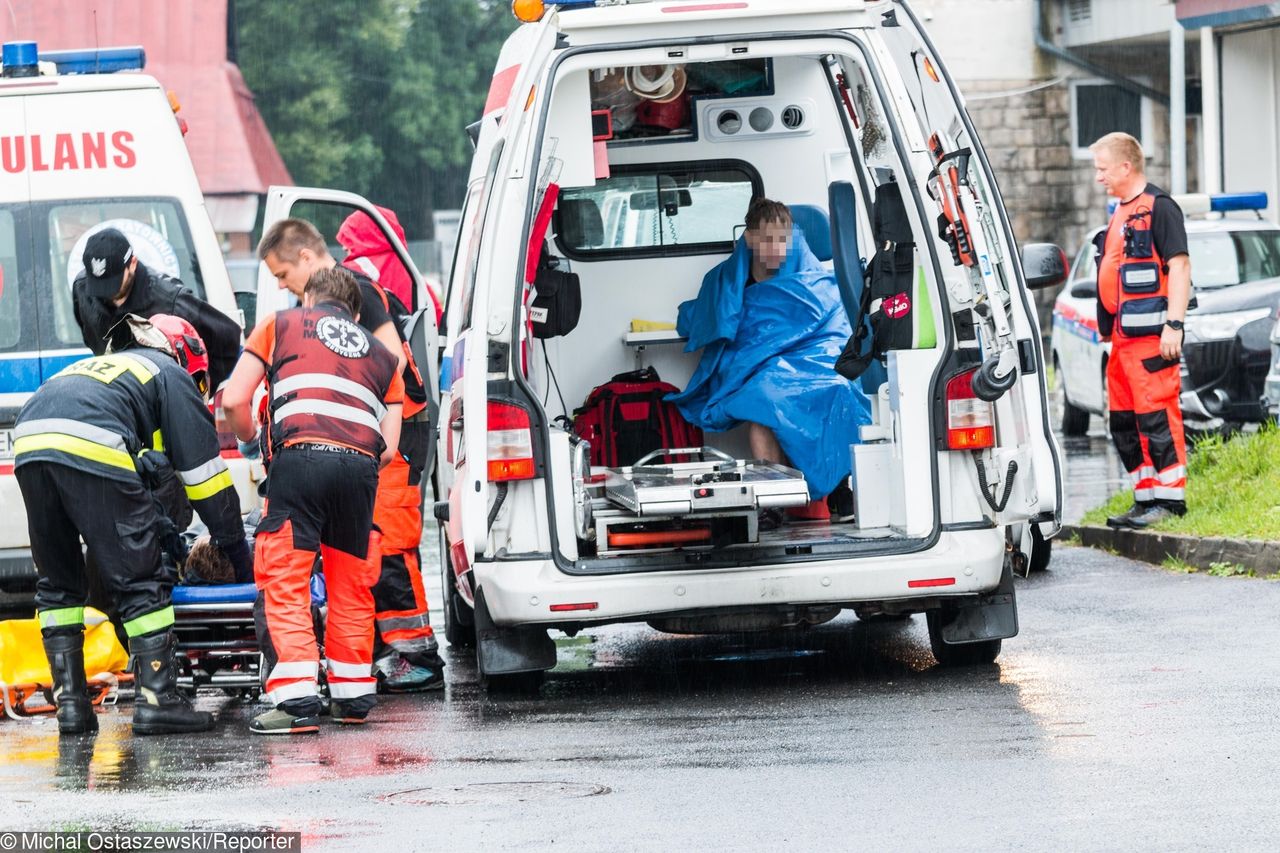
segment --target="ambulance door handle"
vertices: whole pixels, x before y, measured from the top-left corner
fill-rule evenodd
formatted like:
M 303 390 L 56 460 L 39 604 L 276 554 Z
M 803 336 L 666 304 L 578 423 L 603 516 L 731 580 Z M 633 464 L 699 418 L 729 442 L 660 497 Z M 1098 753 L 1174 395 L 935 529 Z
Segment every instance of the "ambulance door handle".
M 451 420 L 449 427 L 451 431 L 459 433 L 463 431 L 464 427 L 463 417 L 459 417 Z

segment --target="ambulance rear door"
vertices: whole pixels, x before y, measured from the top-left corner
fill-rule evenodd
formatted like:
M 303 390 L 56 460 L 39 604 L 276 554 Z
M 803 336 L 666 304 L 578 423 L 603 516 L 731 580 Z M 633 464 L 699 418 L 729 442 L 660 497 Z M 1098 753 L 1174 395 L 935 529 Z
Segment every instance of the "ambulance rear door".
M 4 168 L 0 170 L 0 505 L 19 510 L 6 512 L 0 518 L 0 550 L 28 547 L 28 533 L 22 500 L 13 471 L 13 446 L 12 433 L 20 407 L 41 382 L 37 330 L 37 305 L 33 298 L 32 249 L 29 233 L 29 183 L 26 169 L 10 169 L 18 152 L 23 150 L 27 134 L 23 96 L 0 97 L 0 127 L 5 128 Z M 6 569 L 0 557 L 0 572 Z
M 434 470 L 436 454 L 435 432 L 438 424 L 439 354 L 436 313 L 424 277 L 413 262 L 406 247 L 379 210 L 365 198 L 349 192 L 319 188 L 272 186 L 268 191 L 263 224 L 264 232 L 276 222 L 295 216 L 311 219 L 321 219 L 315 211 L 332 214 L 315 223 L 321 230 L 334 257 L 341 262 L 345 252 L 336 242 L 336 227 L 325 227 L 335 222 L 339 222 L 356 209 L 368 216 L 382 233 L 413 282 L 413 304 L 409 305 L 410 315 L 401 323 L 426 389 L 430 437 L 423 478 L 428 479 Z M 260 263 L 258 277 L 257 317 L 261 318 L 272 312 L 291 307 L 294 301 L 292 295 L 280 288 L 265 264 Z

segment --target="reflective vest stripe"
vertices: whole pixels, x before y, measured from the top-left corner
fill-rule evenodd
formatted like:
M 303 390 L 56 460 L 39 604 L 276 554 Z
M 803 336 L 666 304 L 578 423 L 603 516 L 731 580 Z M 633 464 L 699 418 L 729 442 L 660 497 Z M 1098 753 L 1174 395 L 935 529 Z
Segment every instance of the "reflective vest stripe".
M 198 485 L 228 469 L 225 461 L 220 457 L 216 457 L 194 468 L 176 472 L 184 485 L 189 486 Z
M 313 389 L 334 391 L 357 399 L 373 412 L 379 422 L 386 415 L 386 406 L 368 389 L 360 384 L 345 378 L 322 373 L 304 373 L 287 377 L 275 383 L 272 388 L 273 398 L 278 399 L 294 392 Z
M 1132 312 L 1122 313 L 1120 318 L 1123 327 L 1127 326 L 1131 328 L 1138 327 L 1159 326 L 1164 324 L 1166 319 L 1167 311 L 1160 311 L 1158 312 L 1134 313 Z
M 310 678 L 314 680 L 318 674 L 319 666 L 317 661 L 279 661 L 272 668 L 269 675 L 269 680 L 284 680 L 298 678 Z
M 39 623 L 41 628 L 50 628 L 68 626 L 84 626 L 84 606 L 74 607 L 49 609 L 40 611 L 39 616 Z
M 329 673 L 344 679 L 359 679 L 372 677 L 372 668 L 370 663 L 349 663 L 328 658 L 327 663 Z
M 123 437 L 99 426 L 65 418 L 41 418 L 22 422 L 13 429 L 13 438 L 18 439 L 45 433 L 52 433 L 69 435 L 122 451 L 128 451 Z
M 184 484 L 184 490 L 189 500 L 194 501 L 204 500 L 228 488 L 234 488 L 234 482 L 229 471 L 224 469 L 208 479 L 199 483 L 191 485 Z
M 375 431 L 380 431 L 380 423 L 371 412 L 342 404 L 323 400 L 305 399 L 298 399 L 282 407 L 274 413 L 273 422 L 279 423 L 291 417 L 302 416 L 322 416 L 352 422 Z
M 26 454 L 47 450 L 59 451 L 105 465 L 131 471 L 136 470 L 132 456 L 128 452 L 109 447 L 81 438 L 60 433 L 43 433 L 14 440 L 13 447 L 15 460 Z
M 173 626 L 175 620 L 173 606 L 168 606 L 161 609 L 147 613 L 123 623 L 123 627 L 128 637 L 137 637 Z

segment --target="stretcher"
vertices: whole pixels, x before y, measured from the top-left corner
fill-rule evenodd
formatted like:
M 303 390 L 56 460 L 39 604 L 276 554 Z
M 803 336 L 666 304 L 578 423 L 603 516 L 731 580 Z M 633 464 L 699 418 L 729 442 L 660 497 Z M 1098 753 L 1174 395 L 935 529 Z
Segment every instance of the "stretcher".
M 607 470 L 603 491 L 607 500 L 638 517 L 663 516 L 692 516 L 727 513 L 754 513 L 764 509 L 801 506 L 809 502 L 808 487 L 801 472 L 782 464 L 757 460 L 739 460 L 711 447 L 656 450 L 639 460 L 635 465 Z M 655 459 L 698 456 L 697 461 L 652 464 Z
M 759 541 L 759 510 L 803 506 L 809 502 L 808 487 L 800 471 L 781 464 L 757 460 L 739 460 L 711 447 L 654 450 L 632 466 L 606 469 L 590 505 L 599 555 L 698 548 L 714 548 Z M 655 464 L 658 460 L 691 458 L 687 461 Z
M 175 620 L 173 629 L 177 642 L 179 672 L 178 687 L 191 695 L 202 687 L 219 688 L 230 694 L 252 701 L 260 695 L 265 674 L 264 657 L 256 636 L 254 610 L 258 592 L 255 584 L 225 584 L 202 586 L 174 586 L 172 596 Z M 317 574 L 311 577 L 311 605 L 319 641 L 323 622 L 322 614 L 326 599 L 323 577 Z

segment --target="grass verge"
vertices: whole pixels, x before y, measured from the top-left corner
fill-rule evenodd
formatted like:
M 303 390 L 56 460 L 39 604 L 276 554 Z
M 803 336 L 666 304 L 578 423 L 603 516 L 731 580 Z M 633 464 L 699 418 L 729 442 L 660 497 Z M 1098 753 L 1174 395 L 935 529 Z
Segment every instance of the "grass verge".
M 1199 440 L 1189 455 L 1187 495 L 1188 511 L 1184 517 L 1170 519 L 1156 527 L 1159 531 L 1202 537 L 1272 540 L 1280 540 L 1280 430 L 1268 425 L 1254 434 L 1236 436 L 1228 440 L 1215 435 Z M 1125 512 L 1132 504 L 1132 492 L 1128 489 L 1114 495 L 1104 504 L 1086 513 L 1080 524 L 1104 526 L 1107 517 Z

